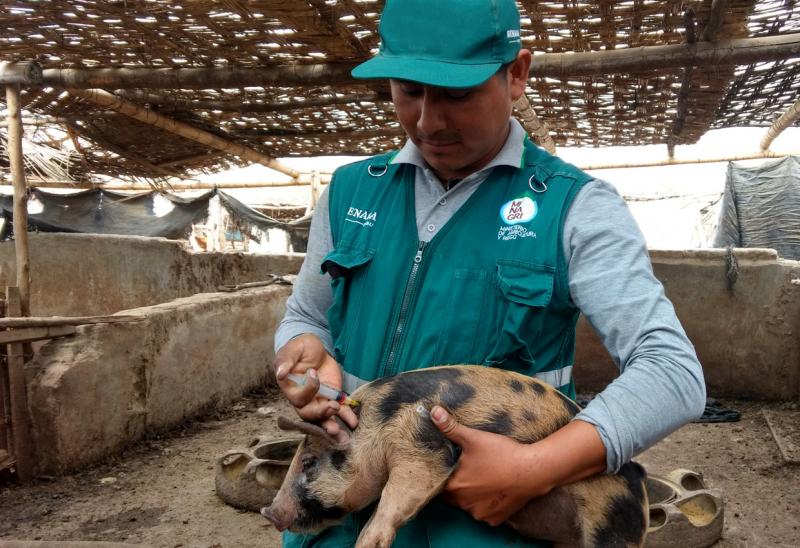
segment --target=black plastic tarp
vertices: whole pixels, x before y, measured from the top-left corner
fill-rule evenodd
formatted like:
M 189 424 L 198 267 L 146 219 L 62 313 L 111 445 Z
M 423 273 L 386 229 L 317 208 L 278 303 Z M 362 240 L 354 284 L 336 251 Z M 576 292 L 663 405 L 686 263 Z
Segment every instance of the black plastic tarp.
M 197 197 L 188 199 L 167 193 L 149 192 L 131 195 L 100 189 L 94 189 L 68 194 L 54 194 L 34 188 L 30 190 L 29 199 L 38 201 L 42 207 L 42 212 L 28 215 L 28 223 L 31 229 L 46 232 L 61 232 L 132 235 L 178 239 L 188 237 L 193 224 L 201 222 L 208 217 L 209 200 L 217 195 L 236 225 L 251 231 L 255 229 L 265 232 L 271 228 L 283 229 L 291 234 L 293 241 L 298 235 L 307 237 L 308 221 L 286 223 L 262 214 L 226 193 L 215 189 Z M 0 194 L 0 208 L 5 219 L 4 227 L 5 237 L 13 219 L 13 196 Z M 172 206 L 169 211 L 162 212 L 155 201 L 159 195 L 170 202 Z
M 800 259 L 800 157 L 788 156 L 782 159 L 772 160 L 755 167 L 741 167 L 729 162 L 719 221 L 713 243 L 715 247 L 754 247 L 775 249 L 781 257 L 796 260 Z

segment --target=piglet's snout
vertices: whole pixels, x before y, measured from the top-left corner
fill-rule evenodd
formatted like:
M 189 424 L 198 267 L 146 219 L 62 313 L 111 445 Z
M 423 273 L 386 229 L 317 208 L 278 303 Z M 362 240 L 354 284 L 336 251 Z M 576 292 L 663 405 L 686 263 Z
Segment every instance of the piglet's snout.
M 284 531 L 292 524 L 293 519 L 287 512 L 278 510 L 271 507 L 263 507 L 260 512 L 261 514 L 275 526 L 278 531 Z

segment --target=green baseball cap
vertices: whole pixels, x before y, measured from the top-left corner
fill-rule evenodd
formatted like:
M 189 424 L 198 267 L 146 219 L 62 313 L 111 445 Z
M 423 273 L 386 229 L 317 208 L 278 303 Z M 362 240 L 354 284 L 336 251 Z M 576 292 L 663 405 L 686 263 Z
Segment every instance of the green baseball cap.
M 379 51 L 375 57 L 355 67 L 352 71 L 352 77 L 364 79 L 386 78 L 407 80 L 438 87 L 466 88 L 480 85 L 491 77 L 503 64 L 513 61 L 520 49 L 520 17 L 514 0 L 387 0 L 381 18 L 379 29 L 381 40 Z

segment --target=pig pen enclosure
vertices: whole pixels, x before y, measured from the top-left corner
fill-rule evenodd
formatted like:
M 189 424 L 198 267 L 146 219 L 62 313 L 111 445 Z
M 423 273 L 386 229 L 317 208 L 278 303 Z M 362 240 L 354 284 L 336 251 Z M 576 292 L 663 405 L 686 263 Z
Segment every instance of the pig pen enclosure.
M 17 484 L 6 477 L 0 488 L 0 538 L 36 541 L 100 541 L 159 546 L 280 546 L 279 536 L 259 514 L 230 507 L 215 495 L 215 462 L 230 449 L 246 447 L 254 437 L 286 438 L 275 426 L 277 416 L 291 412 L 271 384 L 272 337 L 291 289 L 285 285 L 245 285 L 296 274 L 302 255 L 261 256 L 237 253 L 190 253 L 176 241 L 146 238 L 52 234 L 31 236 L 31 263 L 36 272 L 53 274 L 34 287 L 31 304 L 34 315 L 73 316 L 101 313 L 135 317 L 139 321 L 80 326 L 74 334 L 45 342 L 26 366 L 36 477 L 30 484 Z M 796 546 L 799 535 L 800 474 L 797 425 L 800 414 L 800 342 L 797 338 L 799 262 L 779 260 L 772 250 L 734 250 L 739 266 L 737 282 L 729 290 L 724 250 L 651 253 L 653 264 L 703 362 L 710 395 L 719 399 L 718 405 L 741 412 L 740 422 L 687 425 L 636 459 L 659 476 L 679 467 L 702 473 L 709 487 L 723 491 L 726 526 L 717 547 Z M 614 376 L 614 367 L 587 324 L 579 322 L 575 373 L 580 393 L 599 391 Z M 0 278 L 12 284 L 13 256 L 8 243 L 0 245 Z
M 15 393 L 0 404 L 0 547 L 95 541 L 164 547 L 278 547 L 279 537 L 260 515 L 226 506 L 214 493 L 215 461 L 228 450 L 248 445 L 255 436 L 278 438 L 274 417 L 289 411 L 272 386 L 273 337 L 302 256 L 191 252 L 175 240 L 84 234 L 33 234 L 17 229 L 18 258 L 11 242 L 0 243 L 0 287 L 24 285 L 28 266 L 33 280 L 20 303 L 11 289 L 5 315 L 31 315 L 41 317 L 103 316 L 101 323 L 47 324 L 0 330 Z M 355 81 L 349 71 L 379 48 L 378 23 L 383 1 L 240 2 L 235 0 L 118 2 L 17 0 L 0 5 L 0 75 L 6 120 L 0 132 L 0 183 L 14 186 L 14 197 L 3 217 L 25 228 L 32 186 L 120 191 L 209 189 L 196 176 L 260 163 L 273 171 L 258 183 L 218 182 L 217 188 L 273 187 L 304 184 L 311 188 L 310 210 L 331 173 L 301 173 L 277 158 L 376 154 L 401 147 L 406 135 L 396 123 L 388 83 Z M 743 157 L 695 158 L 695 162 L 774 157 L 769 144 L 798 118 L 800 94 L 800 3 L 765 0 L 667 0 L 655 2 L 519 2 L 522 45 L 535 51 L 527 90 L 514 104 L 514 115 L 542 148 L 664 145 L 672 165 L 676 146 L 695 143 L 710 129 L 771 126 L 759 150 Z M 677 468 L 693 469 L 724 496 L 726 522 L 718 548 L 800 546 L 800 264 L 763 249 L 651 252 L 652 264 L 698 353 L 717 408 L 739 411 L 740 422 L 689 424 L 638 457 L 651 473 L 663 475 Z M 601 390 L 617 373 L 590 326 L 579 321 L 574 376 L 581 393 Z M 9 467 L 32 479 L 18 484 Z

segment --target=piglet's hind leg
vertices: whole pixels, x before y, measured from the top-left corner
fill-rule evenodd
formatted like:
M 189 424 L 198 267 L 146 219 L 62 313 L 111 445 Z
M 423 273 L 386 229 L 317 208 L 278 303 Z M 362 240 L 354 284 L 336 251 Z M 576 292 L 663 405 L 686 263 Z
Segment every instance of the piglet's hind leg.
M 419 462 L 403 465 L 396 465 L 391 471 L 376 509 L 372 516 L 362 531 L 356 543 L 356 548 L 370 548 L 374 547 L 389 548 L 394 540 L 397 530 L 413 517 L 436 495 L 440 492 L 450 472 L 432 470 L 421 467 Z

